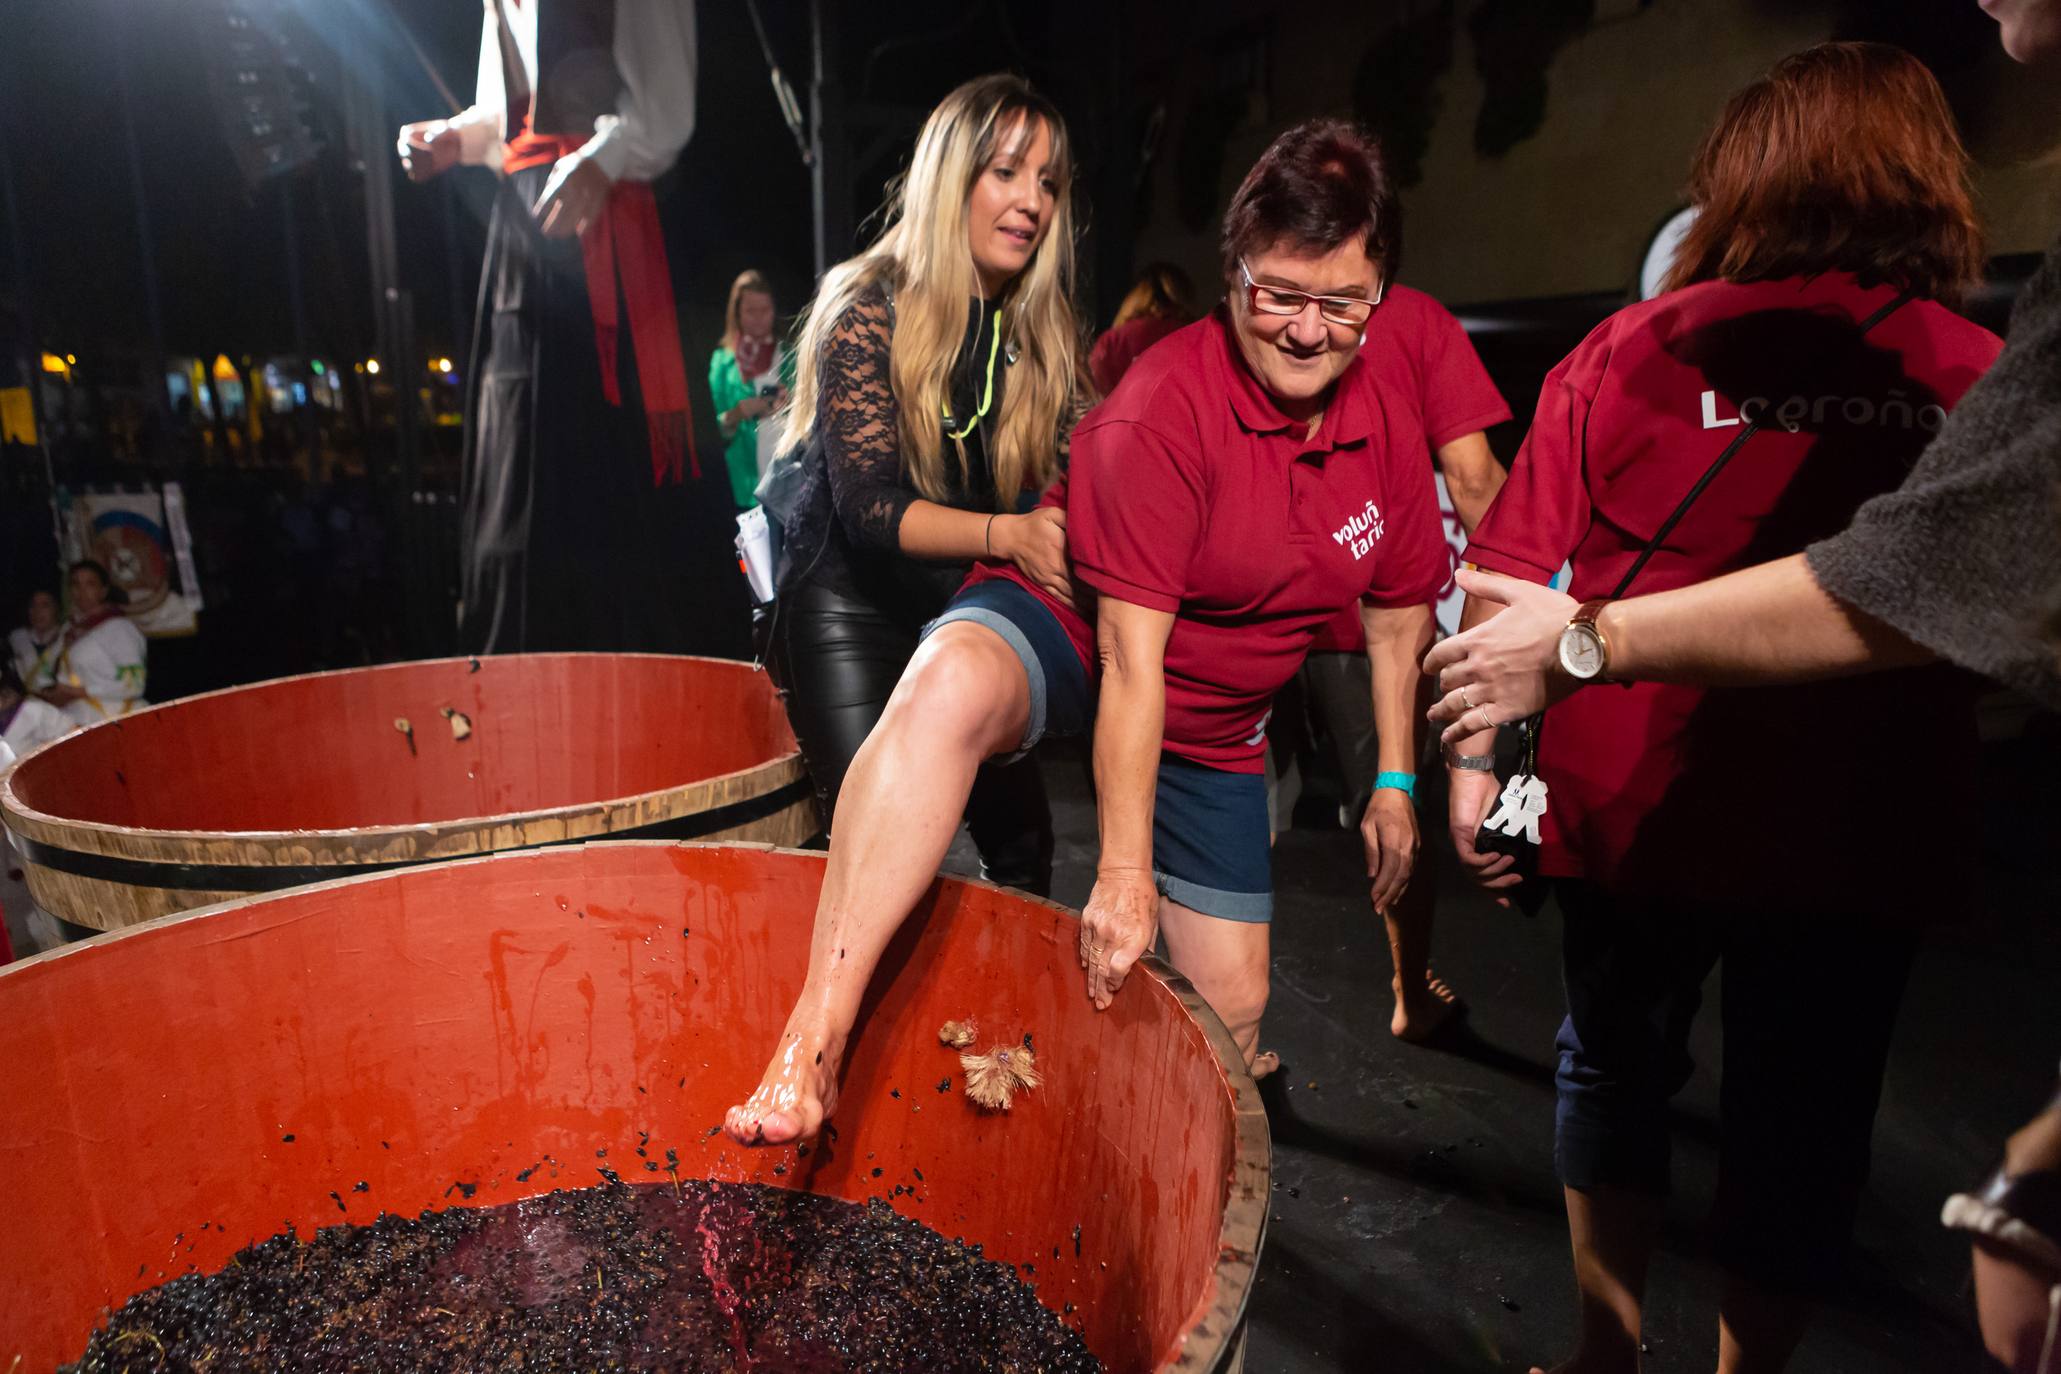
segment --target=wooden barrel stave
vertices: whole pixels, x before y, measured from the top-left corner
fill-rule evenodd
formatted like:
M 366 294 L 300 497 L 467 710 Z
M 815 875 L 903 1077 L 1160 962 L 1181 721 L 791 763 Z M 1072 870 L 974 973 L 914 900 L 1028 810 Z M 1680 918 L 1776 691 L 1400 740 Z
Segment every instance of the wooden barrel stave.
M 608 837 L 745 840 L 799 845 L 817 829 L 806 774 L 777 698 L 763 675 L 743 664 L 656 656 L 566 655 L 447 660 L 284 679 L 163 705 L 60 742 L 0 782 L 0 809 L 22 852 L 30 891 L 45 908 L 84 927 L 115 929 L 215 901 L 397 866 Z M 669 767 L 693 773 L 684 735 L 705 730 L 715 762 L 747 766 L 687 777 L 635 794 L 563 800 L 583 782 L 568 771 L 585 761 L 587 791 L 656 780 Z M 298 731 L 304 748 L 285 757 L 300 789 L 326 793 L 312 802 L 258 773 L 257 745 L 297 711 L 315 717 Z M 417 762 L 425 775 L 403 801 L 460 810 L 451 817 L 394 825 L 380 781 L 406 778 Z M 165 772 L 187 769 L 195 814 L 236 828 L 174 826 L 178 800 L 162 785 Z M 286 828 L 267 813 L 309 811 L 286 819 L 336 819 L 353 807 L 376 807 L 385 824 Z M 568 701 L 607 702 L 623 719 L 591 718 L 587 739 L 569 726 Z M 463 751 L 485 740 L 519 776 L 497 782 Z M 484 815 L 463 813 L 462 807 L 527 795 L 556 803 Z M 642 743 L 624 721 L 684 723 Z M 393 728 L 410 710 L 426 722 L 410 739 Z M 465 708 L 466 734 L 445 727 L 452 701 Z M 326 756 L 337 764 L 326 772 L 308 761 Z

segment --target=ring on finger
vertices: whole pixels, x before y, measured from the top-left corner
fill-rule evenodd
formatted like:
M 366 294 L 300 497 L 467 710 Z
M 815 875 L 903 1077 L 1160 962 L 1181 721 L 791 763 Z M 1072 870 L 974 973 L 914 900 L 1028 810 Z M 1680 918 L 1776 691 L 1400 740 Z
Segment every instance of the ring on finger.
M 1468 696 L 1467 686 L 1464 685 L 1458 689 L 1458 694 L 1465 710 L 1472 710 L 1477 709 Z
M 1473 707 L 1473 711 L 1480 716 L 1483 729 L 1495 729 L 1495 724 L 1486 709 L 1481 707 Z

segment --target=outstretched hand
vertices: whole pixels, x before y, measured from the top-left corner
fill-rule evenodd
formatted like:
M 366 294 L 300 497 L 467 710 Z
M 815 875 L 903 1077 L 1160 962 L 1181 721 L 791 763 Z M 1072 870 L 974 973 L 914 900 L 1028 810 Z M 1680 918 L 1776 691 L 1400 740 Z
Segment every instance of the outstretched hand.
M 1506 607 L 1491 619 L 1433 646 L 1423 661 L 1423 671 L 1434 678 L 1443 695 L 1430 707 L 1429 720 L 1446 726 L 1441 737 L 1446 743 L 1535 714 L 1573 689 L 1574 683 L 1556 670 L 1559 636 L 1580 605 L 1571 596 L 1528 581 L 1464 568 L 1456 574 L 1458 584 L 1469 596 Z

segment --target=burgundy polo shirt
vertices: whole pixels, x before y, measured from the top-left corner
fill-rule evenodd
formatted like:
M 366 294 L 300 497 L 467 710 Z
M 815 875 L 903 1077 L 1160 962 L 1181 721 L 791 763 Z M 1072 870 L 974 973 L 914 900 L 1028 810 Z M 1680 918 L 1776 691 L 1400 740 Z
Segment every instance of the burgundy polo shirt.
M 1427 459 L 1446 443 L 1512 419 L 1511 410 L 1490 377 L 1460 322 L 1433 297 L 1405 286 L 1390 286 L 1370 322 L 1360 357 L 1372 371 L 1386 407 L 1408 411 L 1421 434 L 1420 449 Z M 1312 651 L 1360 653 L 1365 647 L 1364 631 L 1356 605 L 1327 621 L 1312 644 Z M 1456 562 L 1449 554 L 1448 569 Z
M 1089 361 L 1090 373 L 1098 392 L 1105 396 L 1113 392 L 1137 357 L 1165 337 L 1183 327 L 1183 322 L 1146 314 L 1114 327 L 1102 334 L 1092 348 Z
M 1895 294 L 1834 272 L 1811 279 L 1701 284 L 1622 310 L 1600 326 L 1545 379 L 1536 417 L 1510 475 L 1464 555 L 1481 568 L 1544 583 L 1568 560 L 1576 599 L 1606 596 L 1667 517 L 1742 427 L 1742 414 L 1764 424 L 1711 483 L 1632 583 L 1628 596 L 1680 587 L 1793 553 L 1845 527 L 1862 501 L 1898 486 L 1951 407 L 1998 355 L 1999 339 L 1934 302 L 1911 301 L 1862 338 L 1858 325 Z M 1974 794 L 1974 722 L 1965 680 L 1934 667 L 1814 684 L 1717 690 L 1658 683 L 1590 686 L 1549 710 L 1541 736 L 1540 771 L 1549 788 L 1540 865 L 1546 875 L 1588 878 L 1625 891 L 1793 909 L 1949 909 L 1965 892 L 1978 808 L 1954 803 Z
M 1296 671 L 1321 625 L 1361 598 L 1378 606 L 1432 605 L 1447 574 L 1447 553 L 1421 426 L 1410 407 L 1387 407 L 1363 355 L 1339 376 L 1315 437 L 1283 415 L 1243 362 L 1221 311 L 1177 332 L 1139 358 L 1113 394 L 1084 419 L 1073 434 L 1068 478 L 1045 499 L 1067 509 L 1069 552 L 1077 580 L 1096 593 L 1177 615 L 1167 648 L 1164 748 L 1184 759 L 1232 772 L 1262 772 L 1265 724 L 1274 692 Z M 1091 673 L 1095 660 L 1092 624 L 1030 587 L 1060 618 Z M 981 566 L 972 580 L 999 575 L 1030 585 L 1012 567 Z

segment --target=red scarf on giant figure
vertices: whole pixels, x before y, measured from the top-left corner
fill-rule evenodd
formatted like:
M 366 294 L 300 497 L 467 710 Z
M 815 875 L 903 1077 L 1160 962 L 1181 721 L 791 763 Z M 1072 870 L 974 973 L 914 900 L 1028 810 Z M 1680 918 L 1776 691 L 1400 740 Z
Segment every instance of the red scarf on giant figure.
M 648 183 L 623 180 L 615 183 L 599 219 L 581 236 L 604 393 L 610 405 L 622 405 L 617 369 L 621 306 L 625 302 L 649 436 L 654 487 L 682 481 L 683 464 L 697 480 L 702 476 L 694 443 L 673 287 L 653 193 Z

